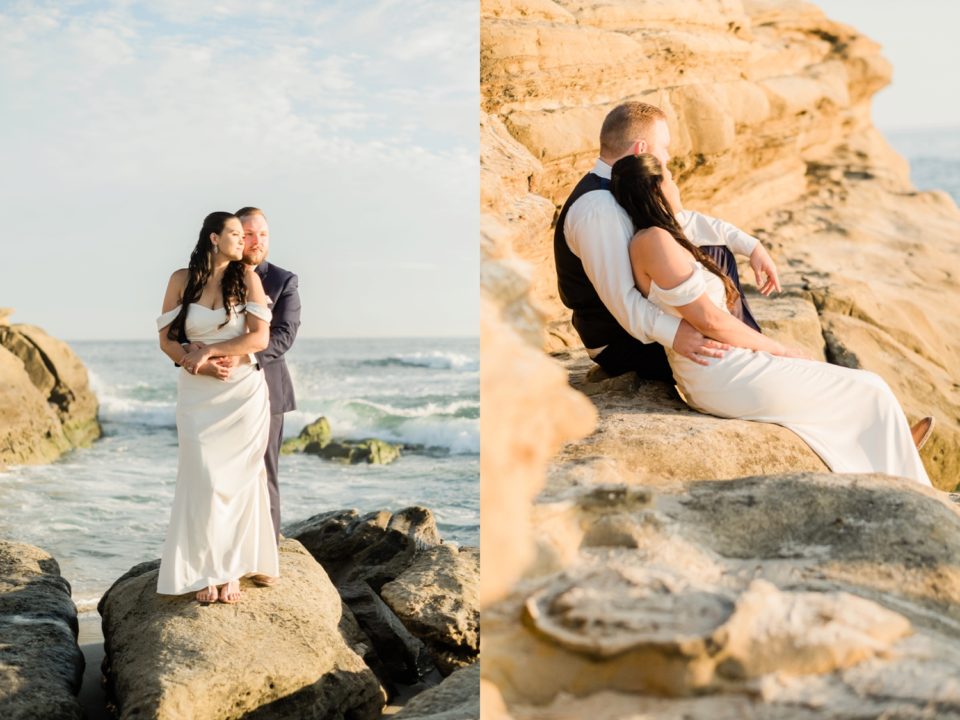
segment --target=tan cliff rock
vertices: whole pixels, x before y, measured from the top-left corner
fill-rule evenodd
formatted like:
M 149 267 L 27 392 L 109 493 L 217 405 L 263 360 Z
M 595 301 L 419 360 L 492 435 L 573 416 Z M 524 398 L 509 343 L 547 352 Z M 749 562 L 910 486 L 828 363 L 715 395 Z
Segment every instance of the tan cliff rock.
M 7 323 L 8 310 L 0 324 L 0 412 L 0 465 L 45 462 L 51 461 L 69 449 L 88 445 L 100 436 L 101 430 L 97 418 L 98 403 L 90 387 L 86 369 L 67 344 L 48 335 L 36 326 Z
M 238 604 L 198 604 L 191 593 L 183 596 L 159 595 L 156 590 L 159 561 L 140 563 L 118 579 L 101 600 L 98 609 L 103 619 L 106 685 L 120 718 L 237 718 L 254 716 L 265 718 L 354 718 L 358 720 L 379 718 L 386 696 L 375 675 L 346 641 L 341 631 L 342 601 L 330 579 L 299 542 L 287 539 L 280 543 L 281 581 L 276 587 L 258 588 L 247 580 L 242 580 L 243 598 Z
M 913 190 L 905 163 L 870 124 L 870 99 L 892 77 L 878 45 L 808 3 L 785 0 L 704 0 L 670 4 L 651 0 L 482 0 L 481 5 L 481 332 L 483 575 L 482 698 L 485 717 L 549 718 L 690 717 L 918 717 L 934 706 L 938 717 L 960 717 L 960 698 L 949 678 L 960 666 L 955 650 L 960 602 L 950 548 L 958 526 L 956 508 L 935 492 L 879 476 L 856 478 L 824 474 L 821 460 L 783 428 L 712 418 L 689 411 L 666 384 L 639 384 L 633 375 L 609 380 L 592 371 L 557 295 L 551 227 L 563 199 L 597 156 L 599 127 L 607 111 L 625 99 L 641 99 L 661 106 L 669 116 L 674 169 L 687 207 L 730 220 L 761 238 L 780 266 L 785 293 L 778 299 L 751 298 L 764 329 L 839 364 L 872 370 L 887 379 L 911 419 L 933 413 L 939 424 L 922 457 L 937 488 L 952 490 L 960 483 L 960 299 L 951 268 L 960 267 L 960 212 L 946 194 Z M 639 627 L 636 645 L 603 651 L 604 636 Z M 669 625 L 686 611 L 705 623 L 699 635 Z M 718 540 L 722 522 L 739 539 L 732 545 Z M 656 640 L 639 630 L 656 625 L 664 628 Z
M 643 0 L 600 2 L 520 2 L 483 2 L 481 65 L 481 205 L 488 209 L 481 223 L 507 225 L 498 231 L 507 256 L 530 264 L 528 316 L 544 315 L 548 351 L 580 346 L 557 295 L 551 243 L 552 222 L 567 193 L 597 157 L 598 129 L 605 114 L 623 99 L 640 99 L 660 105 L 668 115 L 672 139 L 673 168 L 688 207 L 727 219 L 758 235 L 777 258 L 788 291 L 814 301 L 831 359 L 877 371 L 889 381 L 911 417 L 931 413 L 939 419 L 929 471 L 940 487 L 954 487 L 960 466 L 960 387 L 960 321 L 952 311 L 959 300 L 949 268 L 958 266 L 960 212 L 943 193 L 917 193 L 909 184 L 908 167 L 870 124 L 870 97 L 890 81 L 891 69 L 876 44 L 845 25 L 828 20 L 814 5 L 798 2 L 690 2 L 679 5 Z M 500 285 L 502 306 L 517 314 L 516 290 Z

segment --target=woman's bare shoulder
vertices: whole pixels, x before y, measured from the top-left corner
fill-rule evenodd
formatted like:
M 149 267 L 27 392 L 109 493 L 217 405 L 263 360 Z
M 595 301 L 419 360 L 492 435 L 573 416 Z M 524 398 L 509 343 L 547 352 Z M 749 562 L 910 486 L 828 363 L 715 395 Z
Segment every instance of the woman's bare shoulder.
M 651 257 L 671 256 L 682 249 L 671 233 L 662 227 L 655 226 L 640 230 L 634 236 L 630 244 L 631 252 L 641 257 Z
M 641 242 L 653 244 L 669 243 L 674 243 L 676 239 L 665 229 L 658 226 L 647 227 L 636 232 L 633 239 Z
M 189 277 L 189 268 L 181 268 L 176 270 L 171 274 L 169 282 L 170 286 L 175 286 L 182 290 L 185 286 Z

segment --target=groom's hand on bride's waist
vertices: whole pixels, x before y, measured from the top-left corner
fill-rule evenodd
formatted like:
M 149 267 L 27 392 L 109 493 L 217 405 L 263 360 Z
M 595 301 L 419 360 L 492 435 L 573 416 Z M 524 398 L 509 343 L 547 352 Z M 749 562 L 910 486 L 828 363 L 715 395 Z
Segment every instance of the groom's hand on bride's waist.
M 237 367 L 241 362 L 244 359 L 239 356 L 222 356 L 218 357 L 212 358 L 211 362 L 215 364 L 220 368 L 226 371 L 228 377 L 233 368 Z
M 232 370 L 231 367 L 222 365 L 214 359 L 205 363 L 199 368 L 198 373 L 210 376 L 222 380 L 227 380 L 229 377 Z
M 713 340 L 705 336 L 684 319 L 679 326 L 672 345 L 674 351 L 700 365 L 709 365 L 708 358 L 722 358 L 727 350 L 731 349 L 730 345 Z

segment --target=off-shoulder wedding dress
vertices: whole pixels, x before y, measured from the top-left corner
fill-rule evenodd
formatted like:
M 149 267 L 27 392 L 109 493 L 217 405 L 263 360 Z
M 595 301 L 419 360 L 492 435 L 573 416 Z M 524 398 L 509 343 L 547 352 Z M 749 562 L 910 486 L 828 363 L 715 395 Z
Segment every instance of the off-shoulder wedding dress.
M 179 370 L 176 418 L 179 442 L 178 469 L 174 501 L 162 556 L 157 589 L 158 593 L 177 595 L 225 583 L 249 574 L 279 575 L 278 551 L 271 517 L 264 459 L 268 436 L 270 410 L 267 384 L 251 358 L 251 363 L 235 367 L 227 381 Z M 234 307 L 228 318 L 225 308 L 211 309 L 195 303 L 189 306 L 185 327 L 187 339 L 211 344 L 238 337 L 246 331 L 245 312 L 270 322 L 270 309 L 254 303 Z M 179 306 L 157 319 L 158 330 L 171 323 L 180 311 Z
M 667 348 L 667 354 L 677 385 L 687 404 L 697 410 L 717 416 L 773 423 L 789 428 L 804 440 L 833 472 L 854 473 L 878 472 L 909 478 L 927 486 L 931 484 L 915 447 L 907 419 L 887 383 L 875 373 L 816 361 L 774 356 L 764 352 L 734 348 L 719 359 L 709 358 L 709 366 L 702 366 Z M 678 307 L 692 302 L 705 292 L 711 302 L 726 312 L 724 284 L 718 277 L 691 259 L 692 274 L 675 288 L 665 290 L 652 283 L 647 298 L 666 312 L 679 317 Z

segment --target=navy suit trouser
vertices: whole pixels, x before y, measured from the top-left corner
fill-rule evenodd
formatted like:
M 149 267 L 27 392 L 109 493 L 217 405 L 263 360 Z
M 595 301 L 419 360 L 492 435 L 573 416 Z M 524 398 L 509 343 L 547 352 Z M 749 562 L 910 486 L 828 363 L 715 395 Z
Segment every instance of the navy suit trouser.
M 276 535 L 279 542 L 281 516 L 280 511 L 280 499 L 278 481 L 278 461 L 282 442 L 284 413 L 271 414 L 267 450 L 264 458 L 267 474 L 267 479 L 270 502 L 271 517 Z

